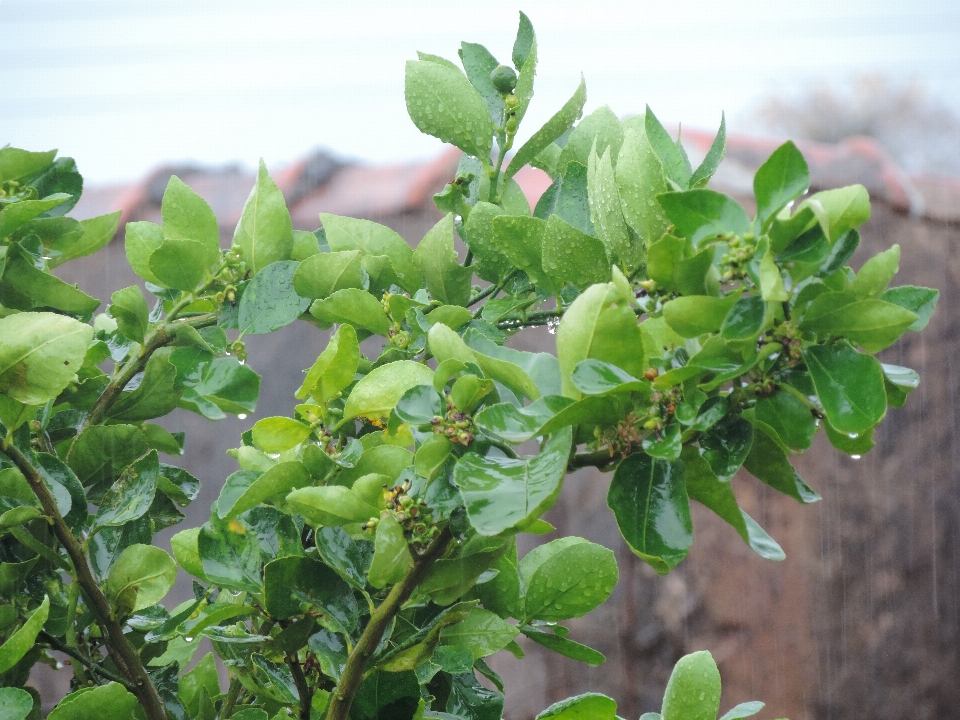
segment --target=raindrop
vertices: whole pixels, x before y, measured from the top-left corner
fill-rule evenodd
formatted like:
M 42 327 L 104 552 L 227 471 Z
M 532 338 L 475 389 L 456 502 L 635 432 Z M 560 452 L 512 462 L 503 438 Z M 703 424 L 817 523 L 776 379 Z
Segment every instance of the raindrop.
M 855 454 L 854 455 L 850 455 L 850 458 L 854 460 L 859 460 L 861 457 L 861 455 Z
M 189 643 L 189 642 L 193 642 L 194 638 L 190 636 L 185 636 L 185 641 Z
M 855 433 L 848 433 L 848 437 L 852 439 L 855 439 L 859 436 Z
M 238 419 L 243 420 L 247 418 L 247 414 L 243 413 L 241 413 L 237 415 Z

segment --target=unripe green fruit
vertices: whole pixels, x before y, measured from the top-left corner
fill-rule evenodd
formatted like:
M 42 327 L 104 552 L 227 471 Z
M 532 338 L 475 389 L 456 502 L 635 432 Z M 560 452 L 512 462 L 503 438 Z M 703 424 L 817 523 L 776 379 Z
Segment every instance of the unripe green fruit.
M 490 74 L 491 81 L 495 89 L 500 93 L 504 95 L 512 93 L 517 83 L 518 78 L 514 69 L 509 66 L 498 65 Z

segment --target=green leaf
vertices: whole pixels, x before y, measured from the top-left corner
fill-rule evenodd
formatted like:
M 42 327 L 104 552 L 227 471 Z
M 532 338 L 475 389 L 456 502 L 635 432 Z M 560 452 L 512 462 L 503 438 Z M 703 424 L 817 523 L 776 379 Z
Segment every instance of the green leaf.
M 740 467 L 750 452 L 754 438 L 753 426 L 741 418 L 731 416 L 728 420 L 716 424 L 700 437 L 699 442 L 704 458 L 709 464 L 715 474 L 723 481 L 729 481 Z
M 609 697 L 596 693 L 587 693 L 566 699 L 552 705 L 536 716 L 536 720 L 614 720 L 616 716 L 617 703 Z
M 544 271 L 542 258 L 543 248 L 543 238 L 547 224 L 539 218 L 505 215 L 492 218 L 493 242 L 508 259 L 513 266 L 525 272 L 536 285 L 554 294 L 560 290 Z
M 551 215 L 547 221 L 542 238 L 542 266 L 545 273 L 549 276 L 556 287 L 562 287 L 567 284 L 583 289 L 595 283 L 607 282 L 610 278 L 610 265 L 603 243 L 596 238 L 586 234 L 569 224 L 558 215 Z
M 760 712 L 765 705 L 763 702 L 755 701 L 740 703 L 722 716 L 719 720 L 740 720 L 744 718 L 750 717 Z
M 610 363 L 635 376 L 641 375 L 644 369 L 642 337 L 635 314 L 630 306 L 632 293 L 624 290 L 621 283 L 615 282 L 591 286 L 576 299 L 564 313 L 557 330 L 557 354 L 561 371 L 563 395 L 576 399 L 580 397 L 580 392 L 572 382 L 572 372 L 581 361 L 591 358 Z
M 32 712 L 34 703 L 31 694 L 26 691 L 19 688 L 8 687 L 6 688 L 0 688 L 0 717 L 6 718 L 6 720 L 24 720 Z
M 283 417 L 260 418 L 252 427 L 253 443 L 268 453 L 280 453 L 294 447 L 299 444 L 309 436 L 311 432 L 310 426 L 291 418 Z
M 519 14 L 519 24 L 517 33 L 512 51 L 512 59 L 515 66 L 518 70 L 522 69 L 525 65 L 535 45 L 535 35 L 533 27 L 528 17 L 521 11 Z
M 264 566 L 264 582 L 266 609 L 273 617 L 282 620 L 298 615 L 322 613 L 326 620 L 333 620 L 341 631 L 350 633 L 355 629 L 359 618 L 359 609 L 351 587 L 325 564 L 316 559 L 305 557 L 284 557 L 268 563 Z
M 125 252 L 129 264 L 138 275 L 145 280 L 159 286 L 164 285 L 150 268 L 149 260 L 152 254 L 165 241 L 162 229 L 154 223 L 143 221 L 126 223 L 125 228 Z
M 99 508 L 91 527 L 90 534 L 94 534 L 101 527 L 117 527 L 143 516 L 150 508 L 154 498 L 159 477 L 159 463 L 156 451 L 152 449 L 147 455 L 130 465 L 107 491 L 101 500 Z
M 691 171 L 681 149 L 671 138 L 647 104 L 644 119 L 645 134 L 651 147 L 661 163 L 665 176 L 682 190 L 686 190 L 690 184 Z
M 707 651 L 701 651 L 684 656 L 678 661 L 673 670 L 665 692 L 661 714 L 662 720 L 715 720 L 719 710 L 721 687 L 720 675 L 712 655 Z
M 171 539 L 171 549 L 178 565 L 189 574 L 195 577 L 206 580 L 198 550 L 198 540 L 201 528 L 191 528 L 176 533 Z
M 490 690 L 479 683 L 473 672 L 453 676 L 450 693 L 446 706 L 446 711 L 450 716 L 470 720 L 499 720 L 502 715 L 504 699 L 502 694 L 494 690 Z M 451 720 L 448 716 L 445 720 Z
M 495 57 L 482 45 L 466 42 L 462 42 L 458 53 L 469 81 L 480 94 L 487 106 L 493 125 L 499 125 L 502 121 L 504 109 L 504 103 L 503 98 L 493 84 L 491 77 L 491 72 L 496 69 L 499 64 Z
M 704 239 L 723 235 L 729 231 L 741 236 L 750 231 L 751 225 L 744 209 L 733 198 L 704 188 L 685 192 L 671 192 L 660 195 L 657 200 L 674 226 L 676 235 L 688 238 L 696 248 Z
M 209 255 L 215 257 L 219 256 L 219 229 L 216 217 L 207 202 L 173 174 L 169 180 L 161 202 L 161 215 L 164 235 L 168 239 L 197 241 L 207 249 Z
M 780 211 L 782 209 L 809 189 L 810 181 L 809 172 L 805 159 L 792 141 L 787 141 L 776 150 L 761 166 L 755 174 L 753 185 L 757 203 L 757 220 L 761 229 L 766 230 Z
M 169 455 L 178 456 L 183 454 L 183 446 L 185 438 L 185 434 L 181 432 L 175 434 L 171 433 L 161 426 L 156 424 L 147 423 L 143 426 L 142 430 L 147 441 L 149 447 Z
M 684 338 L 693 338 L 705 334 L 719 331 L 731 309 L 738 300 L 740 294 L 735 292 L 721 298 L 699 295 L 675 298 L 663 304 L 663 317 L 671 329 Z
M 868 191 L 861 185 L 852 185 L 847 187 L 819 192 L 811 196 L 798 207 L 797 214 L 806 206 L 815 208 L 815 213 L 823 217 L 828 227 L 823 228 L 831 242 L 835 242 L 845 233 L 860 226 L 870 218 L 870 205 Z
M 524 620 L 536 619 L 553 622 L 582 616 L 606 601 L 618 581 L 618 572 L 614 553 L 608 549 L 580 538 L 568 538 L 569 542 L 552 541 L 544 546 L 538 559 L 539 564 L 534 567 L 524 559 L 518 568 L 526 584 Z
M 219 254 L 201 243 L 193 240 L 179 239 L 169 239 L 162 242 L 149 257 L 148 264 L 152 275 L 159 279 L 161 285 L 185 291 L 193 291 L 207 276 L 208 271 L 218 258 Z
M 416 674 L 412 671 L 394 673 L 381 671 L 374 671 L 369 674 L 360 685 L 350 715 L 353 720 L 384 720 L 388 718 L 399 720 L 412 720 L 417 712 L 420 699 L 420 688 Z
M 142 344 L 149 325 L 149 311 L 141 290 L 135 285 L 114 292 L 111 297 L 111 304 L 108 308 L 109 314 L 116 319 L 119 331 L 130 339 Z
M 770 311 L 770 305 L 760 296 L 740 297 L 731 307 L 721 327 L 721 339 L 728 341 L 736 341 L 751 340 L 759 336 L 772 322 L 772 315 Z
M 10 180 L 20 180 L 34 175 L 49 167 L 53 162 L 58 150 L 34 152 L 12 147 L 5 147 L 0 150 L 0 182 L 6 182 Z
M 57 238 L 49 246 L 52 256 L 47 264 L 52 270 L 70 260 L 90 255 L 106 246 L 116 236 L 121 216 L 121 210 L 104 215 L 80 221 L 81 232 L 78 236 L 71 233 L 66 237 Z
M 900 245 L 894 245 L 890 248 L 869 259 L 857 273 L 850 285 L 850 290 L 859 299 L 876 298 L 882 294 L 899 270 L 900 250 Z
M 208 522 L 201 528 L 197 540 L 197 550 L 201 561 L 203 576 L 211 582 L 226 588 L 256 593 L 261 592 L 261 552 L 257 539 L 243 522 L 237 518 L 214 525 Z
M 744 468 L 755 477 L 780 492 L 805 504 L 813 503 L 821 499 L 819 495 L 806 485 L 794 469 L 788 458 L 777 442 L 761 429 L 756 430 L 750 452 L 743 464 Z
M 527 523 L 538 518 L 554 504 L 559 494 L 566 468 L 572 437 L 570 429 L 563 429 L 553 434 L 538 455 L 515 459 L 490 455 L 482 457 L 473 452 L 465 455 L 457 462 L 453 479 L 463 498 L 471 525 L 482 535 L 493 536 L 508 530 L 521 528 Z
M 319 253 L 304 259 L 299 265 L 293 277 L 293 285 L 297 294 L 306 298 L 321 299 L 327 297 L 336 291 L 347 288 L 363 288 L 363 282 L 361 268 L 361 252 L 357 250 L 346 250 L 337 252 Z
M 314 301 L 310 308 L 310 314 L 325 322 L 334 323 L 334 322 L 347 323 L 385 337 L 389 336 L 391 323 L 380 302 L 367 291 L 354 288 L 349 288 L 337 291 L 327 298 Z
M 786 557 L 781 547 L 745 512 L 738 505 L 730 483 L 719 480 L 705 460 L 692 447 L 684 450 L 682 458 L 685 468 L 685 480 L 689 497 L 701 503 L 731 525 L 749 546 L 760 556 L 770 560 L 780 561 Z
M 882 301 L 898 305 L 917 315 L 917 319 L 906 329 L 914 331 L 920 331 L 926 327 L 935 309 L 939 294 L 938 290 L 928 288 L 911 286 L 900 286 L 885 291 L 880 297 Z
M 407 61 L 405 73 L 405 98 L 408 114 L 418 129 L 427 134 L 454 145 L 469 155 L 473 155 L 486 161 L 490 156 L 494 126 L 484 100 L 461 71 L 432 62 L 420 61 Z
M 519 444 L 538 436 L 550 434 L 564 427 L 575 426 L 607 425 L 619 408 L 615 400 L 608 398 L 587 397 L 579 401 L 573 401 L 568 397 L 550 395 L 542 397 L 525 407 L 518 408 L 510 402 L 486 406 L 475 418 L 476 425 L 486 433 L 511 443 Z
M 423 237 L 413 255 L 413 261 L 425 279 L 428 290 L 433 298 L 445 304 L 466 306 L 472 292 L 471 285 L 472 270 L 459 264 L 453 241 L 453 213 L 448 213 Z
M 219 677 L 213 652 L 208 652 L 191 670 L 179 678 L 179 694 L 190 717 L 200 718 L 201 695 L 205 692 L 208 699 L 217 697 L 220 693 Z
M 635 554 L 649 564 L 660 574 L 665 574 L 685 557 L 692 543 L 693 537 L 683 463 L 650 458 L 646 453 L 635 453 L 622 461 L 615 470 L 607 497 L 607 504 L 614 513 L 621 533 Z
M 141 430 L 133 425 L 120 425 L 105 426 L 95 425 L 84 430 L 73 443 L 66 457 L 67 463 L 76 474 L 81 484 L 87 486 L 113 482 L 122 471 L 135 460 L 146 453 L 149 448 Z
M 70 195 L 63 193 L 57 193 L 40 199 L 25 200 L 2 206 L 0 216 L 0 238 L 7 237 L 24 224 L 50 210 L 70 200 Z
M 269 177 L 265 164 L 261 159 L 256 183 L 245 204 L 234 234 L 233 243 L 239 246 L 243 258 L 249 270 L 255 275 L 262 269 L 274 262 L 288 260 L 293 248 L 293 233 L 291 219 L 282 194 L 274 181 Z
M 720 127 L 716 136 L 708 152 L 700 166 L 694 171 L 690 179 L 689 188 L 698 188 L 704 186 L 717 170 L 723 158 L 725 151 L 726 130 L 725 125 L 725 115 L 722 114 Z
M 607 106 L 601 106 L 581 120 L 572 131 L 559 155 L 556 167 L 569 174 L 568 166 L 570 162 L 575 162 L 584 167 L 588 167 L 590 157 L 596 143 L 595 151 L 598 157 L 604 156 L 609 148 L 611 157 L 617 157 L 624 138 L 623 128 L 616 114 Z
M 76 205 L 80 198 L 83 186 L 82 176 L 78 173 L 74 158 L 62 157 L 54 161 L 49 167 L 24 181 L 29 185 L 34 187 L 41 199 L 56 194 L 67 194 L 72 197 L 44 213 L 44 217 L 58 217 L 64 215 Z
M 359 249 L 364 257 L 377 256 L 387 256 L 397 279 L 397 284 L 409 292 L 414 293 L 422 287 L 422 277 L 413 261 L 413 252 L 410 247 L 400 235 L 391 229 L 371 221 L 321 213 L 320 217 L 330 249 L 335 252 Z
M 44 599 L 40 605 L 30 616 L 19 629 L 7 638 L 0 647 L 0 673 L 4 673 L 16 665 L 33 647 L 36 639 L 48 617 L 50 604 L 49 596 L 45 594 Z
M 223 418 L 225 412 L 243 415 L 255 411 L 260 387 L 260 376 L 247 366 L 241 364 L 236 357 L 224 357 L 201 363 L 196 372 L 183 383 L 188 387 L 180 402 L 180 406 L 194 411 L 214 420 Z M 175 350 L 172 359 L 177 355 Z
M 781 391 L 767 397 L 758 399 L 749 419 L 754 422 L 763 424 L 764 431 L 776 438 L 784 448 L 800 452 L 809 448 L 817 429 L 817 425 L 809 407 L 793 394 Z
M 330 339 L 326 347 L 312 367 L 306 373 L 305 380 L 294 396 L 301 400 L 306 400 L 308 395 L 321 403 L 326 404 L 336 397 L 338 393 L 354 381 L 359 361 L 360 353 L 357 335 L 352 325 L 345 324 L 340 326 Z
M 669 223 L 663 210 L 656 200 L 657 196 L 670 189 L 660 161 L 653 149 L 643 129 L 634 127 L 625 129 L 625 136 L 616 165 L 616 180 L 624 220 L 639 235 L 643 250 L 662 236 L 667 229 Z
M 591 220 L 597 235 L 603 243 L 610 258 L 618 258 L 625 271 L 632 275 L 643 261 L 645 249 L 641 243 L 633 241 L 625 220 L 612 159 L 613 149 L 612 146 L 598 156 L 596 151 L 592 150 L 588 160 L 588 191 Z
M 785 302 L 791 298 L 786 290 L 781 271 L 777 264 L 772 251 L 767 251 L 761 261 L 759 274 L 761 295 L 766 302 Z
M 586 159 L 583 163 L 572 161 L 565 165 L 563 174 L 558 176 L 540 198 L 533 214 L 544 221 L 555 215 L 582 233 L 593 236 L 594 232 L 589 201 L 588 184 L 588 169 Z
M 597 666 L 605 662 L 605 655 L 587 646 L 557 635 L 539 630 L 530 626 L 521 627 L 521 632 L 531 640 L 559 654 L 585 663 L 591 666 Z
M 241 334 L 266 334 L 292 323 L 310 306 L 310 299 L 299 296 L 294 287 L 293 278 L 299 264 L 295 261 L 277 261 L 263 267 L 246 287 L 239 302 L 238 323 Z
M 491 655 L 508 645 L 520 633 L 516 626 L 509 624 L 489 610 L 475 608 L 461 621 L 443 628 L 440 633 L 440 645 L 464 649 L 472 653 L 474 659 L 478 659 Z
M 570 128 L 581 116 L 586 99 L 586 89 L 583 77 L 576 91 L 558 112 L 554 115 L 519 148 L 509 164 L 504 174 L 505 180 L 511 178 L 525 165 L 529 164 L 539 153 Z M 517 88 L 520 89 L 520 81 Z M 532 97 L 532 85 L 530 94 Z
M 414 361 L 405 360 L 387 364 L 375 369 L 359 381 L 350 393 L 344 408 L 344 418 L 348 419 L 362 416 L 374 420 L 389 416 L 390 412 L 407 390 L 418 385 L 432 385 L 433 372 L 429 367 Z
M 577 389 L 584 394 L 589 396 L 620 392 L 639 392 L 650 395 L 650 385 L 649 381 L 637 379 L 612 364 L 597 360 L 588 359 L 583 361 L 576 366 L 572 375 L 572 382 Z
M 513 269 L 513 265 L 494 240 L 494 218 L 505 214 L 505 210 L 497 205 L 479 200 L 472 210 L 465 224 L 466 243 L 475 256 L 477 262 L 473 267 L 478 276 L 490 282 L 498 283 Z
M 848 344 L 839 343 L 831 346 L 813 346 L 803 351 L 803 356 L 825 414 L 833 427 L 841 432 L 858 435 L 878 424 L 884 416 L 887 408 L 882 369 L 877 359 L 858 352 Z
M 343 578 L 357 589 L 363 589 L 366 584 L 366 572 L 369 566 L 373 549 L 371 542 L 354 540 L 346 531 L 338 527 L 323 527 L 318 529 L 315 535 L 316 546 L 323 560 Z
M 68 317 L 48 312 L 18 313 L 0 319 L 0 391 L 16 401 L 30 405 L 42 404 L 54 399 L 64 390 L 80 369 L 94 333 L 93 328 Z
M 367 576 L 370 584 L 377 588 L 382 588 L 388 585 L 392 585 L 402 580 L 413 566 L 413 561 L 402 526 L 389 514 L 386 518 L 381 518 L 376 529 L 374 555 Z
M 918 316 L 900 306 L 877 299 L 856 300 L 851 292 L 825 292 L 818 296 L 805 311 L 801 325 L 801 329 L 813 331 L 826 338 L 836 335 L 841 335 L 861 345 L 869 352 L 876 352 L 891 345 L 910 327 L 919 320 Z
M 135 422 L 164 416 L 177 407 L 183 391 L 177 384 L 177 368 L 170 361 L 172 351 L 168 348 L 162 348 L 153 353 L 148 361 L 139 385 L 134 389 L 121 392 L 108 412 L 108 416 L 111 420 L 123 422 Z
M 99 687 L 85 688 L 66 696 L 48 715 L 48 720 L 101 720 L 132 717 L 139 703 L 135 696 L 118 683 L 111 682 Z
M 0 282 L 0 302 L 8 308 L 20 310 L 51 308 L 73 315 L 88 316 L 93 313 L 100 304 L 99 300 L 83 292 L 76 287 L 35 266 L 34 257 L 23 248 L 20 243 L 12 243 L 6 246 L 5 270 L 1 264 L 2 282 Z
M 364 522 L 379 515 L 379 509 L 362 499 L 349 488 L 341 486 L 324 486 L 322 487 L 305 487 L 291 492 L 286 499 L 291 508 L 302 515 L 311 523 L 315 525 L 336 526 Z
M 106 583 L 106 592 L 116 618 L 126 617 L 134 611 L 156 605 L 174 585 L 177 575 L 177 564 L 168 554 L 161 549 L 151 545 L 136 544 L 128 546 L 111 566 Z
M 288 461 L 279 463 L 270 468 L 252 482 L 236 499 L 231 507 L 225 507 L 223 502 L 218 501 L 217 510 L 220 517 L 229 519 L 242 513 L 270 498 L 287 493 L 292 490 L 306 486 L 311 482 L 311 477 L 303 463 L 296 461 Z

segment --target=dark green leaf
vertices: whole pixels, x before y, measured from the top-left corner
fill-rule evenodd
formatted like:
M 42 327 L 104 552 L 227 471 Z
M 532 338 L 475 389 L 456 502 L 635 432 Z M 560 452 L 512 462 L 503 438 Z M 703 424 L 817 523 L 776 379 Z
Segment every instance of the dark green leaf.
M 934 311 L 939 295 L 939 291 L 934 289 L 911 286 L 899 286 L 886 291 L 879 297 L 882 301 L 900 306 L 917 315 L 917 319 L 906 329 L 914 331 L 920 331 L 926 327 Z
M 515 66 L 518 70 L 522 69 L 535 43 L 535 32 L 529 19 L 521 10 L 518 29 L 512 52 L 512 59 Z
M 522 560 L 518 568 L 526 586 L 525 599 L 524 622 L 535 619 L 553 622 L 581 616 L 603 603 L 611 593 L 618 580 L 618 571 L 613 551 L 580 538 L 569 537 L 550 542 L 538 548 L 533 560 L 529 555 Z
M 117 527 L 143 516 L 149 510 L 154 498 L 159 477 L 159 463 L 156 451 L 151 450 L 147 455 L 130 465 L 104 495 L 101 501 L 90 531 L 91 534 L 101 527 Z
M 6 259 L 0 283 L 0 301 L 5 307 L 21 310 L 29 310 L 43 308 L 53 308 L 68 314 L 88 317 L 100 304 L 99 300 L 83 292 L 76 287 L 36 267 L 31 255 L 23 248 L 21 243 L 12 243 L 6 246 Z
M 504 700 L 503 695 L 496 691 L 487 689 L 478 682 L 472 672 L 453 676 L 450 694 L 446 704 L 446 712 L 465 720 L 499 720 L 502 714 Z
M 729 420 L 714 426 L 700 437 L 699 442 L 704 458 L 709 464 L 715 474 L 723 481 L 729 480 L 741 466 L 749 453 L 754 439 L 754 431 L 750 423 L 738 417 L 734 417 Z
M 148 446 L 141 430 L 133 425 L 119 425 L 101 426 L 95 425 L 84 430 L 76 439 L 68 452 L 66 460 L 84 486 L 112 483 L 124 469 L 137 458 L 147 452 Z
M 806 504 L 818 501 L 821 497 L 806 485 L 794 469 L 786 455 L 777 443 L 761 429 L 755 431 L 753 443 L 749 454 L 743 464 L 746 470 L 763 482 L 784 494 Z
M 139 385 L 135 389 L 122 391 L 108 412 L 108 416 L 111 420 L 123 422 L 135 422 L 164 416 L 177 407 L 183 391 L 176 383 L 177 369 L 170 361 L 172 351 L 168 348 L 162 348 L 153 353 L 148 361 Z
M 720 127 L 716 136 L 708 152 L 700 166 L 694 171 L 691 177 L 689 186 L 692 188 L 699 188 L 706 184 L 709 179 L 713 176 L 723 158 L 725 151 L 726 130 L 725 125 L 725 115 L 722 114 Z
M 52 256 L 47 265 L 52 269 L 72 259 L 90 255 L 106 246 L 116 235 L 121 215 L 121 210 L 104 215 L 87 219 L 80 221 L 80 232 L 58 237 L 50 243 L 49 249 Z M 53 222 L 69 220 L 66 218 L 43 220 L 37 222 Z
M 660 574 L 665 574 L 686 556 L 693 539 L 688 497 L 684 481 L 684 468 L 682 463 L 654 459 L 643 453 L 635 453 L 624 460 L 616 467 L 606 502 L 614 514 L 622 534 L 633 551 Z
M 690 240 L 695 247 L 708 238 L 721 236 L 730 231 L 741 236 L 750 231 L 751 225 L 744 209 L 733 199 L 725 195 L 705 189 L 698 189 L 685 192 L 672 192 L 659 195 L 657 199 L 675 228 L 675 233 Z
M 395 673 L 380 671 L 374 671 L 369 674 L 360 685 L 350 715 L 353 720 L 413 720 L 420 700 L 420 686 L 413 671 Z
M 603 663 L 606 659 L 603 654 L 587 646 L 559 636 L 528 626 L 520 629 L 524 635 L 536 643 L 567 657 L 583 662 L 591 666 L 597 666 Z
M 363 589 L 366 583 L 365 579 L 372 555 L 373 548 L 371 543 L 367 541 L 354 540 L 346 531 L 338 527 L 322 527 L 317 530 L 315 537 L 316 546 L 323 560 L 350 584 L 359 589 Z
M 201 528 L 197 540 L 198 553 L 201 561 L 203 573 L 209 581 L 229 589 L 242 590 L 254 593 L 261 592 L 261 551 L 257 540 L 249 531 L 246 525 L 237 518 L 216 525 L 206 524 Z
M 886 413 L 886 397 L 884 389 L 883 373 L 879 362 L 872 357 L 858 352 L 848 344 L 839 343 L 831 346 L 814 346 L 804 350 L 803 355 L 824 411 L 831 424 L 839 431 L 858 435 L 879 423 Z
M 466 42 L 462 42 L 458 53 L 469 81 L 480 94 L 486 104 L 490 114 L 492 123 L 496 125 L 502 124 L 504 109 L 503 97 L 494 86 L 491 77 L 491 72 L 496 69 L 499 64 L 495 57 L 482 45 Z
M 264 581 L 266 609 L 274 617 L 282 620 L 297 615 L 319 613 L 336 622 L 337 629 L 350 634 L 355 629 L 359 618 L 359 609 L 351 587 L 325 564 L 315 559 L 304 557 L 284 557 L 268 563 L 264 567 Z
M 751 296 L 749 297 L 742 297 L 735 302 L 725 317 L 721 330 L 721 337 L 725 340 L 730 341 L 749 340 L 758 336 L 768 324 L 768 305 L 761 296 Z

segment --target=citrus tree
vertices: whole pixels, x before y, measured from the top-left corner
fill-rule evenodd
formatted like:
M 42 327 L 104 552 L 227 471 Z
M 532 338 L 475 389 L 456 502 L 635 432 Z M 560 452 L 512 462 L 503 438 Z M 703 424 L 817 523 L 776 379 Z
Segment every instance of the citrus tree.
M 661 574 L 681 563 L 692 544 L 691 500 L 707 506 L 764 558 L 783 560 L 781 546 L 738 506 L 730 480 L 739 470 L 806 505 L 819 499 L 790 463 L 822 428 L 839 451 L 858 455 L 872 448 L 874 427 L 918 385 L 917 373 L 873 357 L 908 331 L 922 330 L 934 309 L 936 290 L 890 286 L 901 252 L 896 245 L 853 270 L 848 266 L 871 208 L 866 190 L 858 185 L 809 195 L 807 164 L 792 142 L 779 147 L 755 175 L 756 215 L 706 186 L 724 154 L 724 127 L 697 168 L 650 111 L 621 121 L 605 106 L 583 118 L 584 83 L 541 129 L 519 133 L 533 94 L 538 52 L 533 28 L 523 14 L 508 66 L 479 44 L 462 43 L 460 64 L 422 53 L 406 66 L 406 101 L 416 127 L 464 151 L 458 172 L 434 199 L 443 216 L 413 249 L 394 231 L 373 222 L 323 214 L 317 232 L 294 231 L 284 199 L 262 164 L 229 249 L 221 250 L 216 218 L 205 200 L 174 176 L 162 199 L 162 223 L 126 224 L 126 257 L 145 285 L 118 290 L 100 315 L 98 300 L 54 276 L 57 266 L 105 247 L 117 230 L 119 213 L 77 222 L 67 216 L 83 186 L 72 159 L 6 147 L 0 153 L 0 716 L 14 720 L 40 717 L 38 694 L 24 685 L 33 666 L 60 652 L 70 659 L 74 687 L 49 718 L 243 719 L 501 718 L 503 682 L 484 660 L 502 649 L 521 656 L 520 636 L 584 664 L 605 661 L 562 625 L 604 603 L 619 578 L 613 551 L 580 538 L 558 537 L 519 557 L 515 538 L 554 530 L 541 516 L 557 501 L 566 473 L 588 466 L 612 471 L 607 503 L 628 547 Z M 151 543 L 156 532 L 180 522 L 200 483 L 188 471 L 160 459 L 180 455 L 186 438 L 154 421 L 181 407 L 213 420 L 255 410 L 260 378 L 246 363 L 245 336 L 272 332 L 297 320 L 331 333 L 284 416 L 262 418 L 238 439 L 236 471 L 227 478 L 205 524 L 175 534 L 170 552 Z M 719 711 L 720 679 L 712 656 L 699 651 L 678 662 L 656 719 L 714 719 Z M 616 718 L 615 700 L 589 693 L 549 707 L 539 718 Z M 556 353 L 511 350 L 509 336 L 542 325 L 556 335 Z M 514 177 L 527 164 L 545 170 L 554 181 L 532 209 Z M 160 604 L 181 570 L 193 577 L 193 598 L 171 609 Z M 221 688 L 213 653 L 195 658 L 204 638 L 229 671 L 229 687 Z M 757 713 L 762 703 L 746 703 L 724 715 L 729 720 Z

